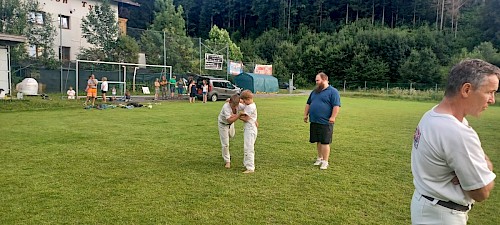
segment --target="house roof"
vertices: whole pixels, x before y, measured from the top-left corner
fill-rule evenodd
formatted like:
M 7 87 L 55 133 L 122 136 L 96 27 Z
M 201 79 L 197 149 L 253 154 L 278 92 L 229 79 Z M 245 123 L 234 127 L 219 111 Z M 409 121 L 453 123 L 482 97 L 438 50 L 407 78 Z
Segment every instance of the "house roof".
M 21 43 L 25 43 L 27 40 L 27 38 L 23 36 L 13 35 L 8 34 L 0 33 L 0 45 L 15 45 Z
M 122 3 L 130 5 L 139 7 L 140 5 L 140 4 L 135 2 L 131 0 L 112 0 L 119 3 Z

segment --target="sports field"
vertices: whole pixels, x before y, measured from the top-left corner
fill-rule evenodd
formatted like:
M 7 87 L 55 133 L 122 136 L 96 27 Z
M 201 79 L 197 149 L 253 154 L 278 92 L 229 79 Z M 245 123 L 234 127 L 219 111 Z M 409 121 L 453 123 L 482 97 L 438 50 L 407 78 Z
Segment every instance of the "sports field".
M 410 224 L 409 205 L 413 191 L 410 163 L 410 156 L 413 132 L 422 114 L 436 103 L 342 97 L 342 108 L 336 123 L 329 170 L 323 171 L 312 165 L 316 156 L 315 145 L 308 143 L 308 125 L 302 121 L 306 96 L 271 98 L 256 98 L 260 124 L 256 147 L 256 173 L 242 174 L 243 137 L 241 120 L 237 122 L 237 136 L 231 141 L 232 169 L 224 169 L 216 121 L 223 102 L 210 103 L 164 102 L 151 108 L 87 110 L 80 108 L 15 112 L 0 112 L 0 224 L 381 224 Z M 500 107 L 490 107 L 480 119 L 469 118 L 469 122 L 477 130 L 485 150 L 496 167 L 500 169 L 500 151 L 498 143 L 500 139 Z M 469 214 L 469 224 L 499 225 L 500 187 L 496 187 L 486 202 L 477 204 Z

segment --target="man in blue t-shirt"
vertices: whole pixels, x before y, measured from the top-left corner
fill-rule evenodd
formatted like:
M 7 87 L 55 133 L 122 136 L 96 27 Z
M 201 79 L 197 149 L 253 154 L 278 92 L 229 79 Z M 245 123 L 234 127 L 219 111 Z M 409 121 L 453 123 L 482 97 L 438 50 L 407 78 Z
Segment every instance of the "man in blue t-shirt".
M 317 143 L 317 150 L 318 154 L 317 159 L 314 165 L 319 166 L 323 170 L 327 169 L 329 165 L 328 161 L 330 153 L 330 144 L 332 140 L 333 130 L 336 118 L 340 110 L 341 103 L 340 102 L 340 96 L 338 90 L 329 85 L 328 77 L 325 73 L 321 72 L 316 75 L 315 81 L 316 83 L 316 88 L 311 93 L 308 99 L 304 112 L 304 123 L 310 121 L 310 143 Z

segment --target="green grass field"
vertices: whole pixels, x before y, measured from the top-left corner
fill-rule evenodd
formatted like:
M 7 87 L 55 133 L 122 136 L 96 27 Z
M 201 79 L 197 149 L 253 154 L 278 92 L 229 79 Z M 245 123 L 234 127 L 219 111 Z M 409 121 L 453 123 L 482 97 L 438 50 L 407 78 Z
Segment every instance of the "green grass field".
M 308 143 L 308 125 L 301 120 L 307 95 L 294 97 L 256 98 L 260 124 L 256 147 L 256 174 L 242 174 L 243 138 L 241 121 L 237 122 L 237 135 L 231 143 L 232 169 L 225 169 L 221 155 L 216 120 L 223 102 L 209 103 L 165 102 L 152 108 L 89 110 L 83 110 L 80 103 L 63 103 L 64 109 L 28 111 L 0 113 L 1 134 L 0 143 L 0 224 L 397 224 L 410 224 L 409 205 L 413 191 L 410 157 L 413 132 L 422 114 L 436 103 L 343 97 L 341 111 L 336 124 L 329 170 L 323 171 L 312 165 L 315 159 L 315 145 Z M 480 136 L 484 148 L 495 166 L 500 167 L 499 131 L 500 107 L 490 107 L 480 119 L 468 118 Z M 469 224 L 499 224 L 500 193 L 497 187 L 486 202 L 477 204 L 469 214 Z

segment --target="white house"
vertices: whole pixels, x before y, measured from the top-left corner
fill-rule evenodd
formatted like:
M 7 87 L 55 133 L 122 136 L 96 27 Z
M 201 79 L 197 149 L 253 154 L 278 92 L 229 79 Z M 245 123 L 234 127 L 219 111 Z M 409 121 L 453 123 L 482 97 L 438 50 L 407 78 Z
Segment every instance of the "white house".
M 82 32 L 80 26 L 82 22 L 82 18 L 86 17 L 89 12 L 96 4 L 100 4 L 100 1 L 92 0 L 38 0 L 43 12 L 31 12 L 30 17 L 34 18 L 36 23 L 42 24 L 45 23 L 53 23 L 57 30 L 53 46 L 55 52 L 58 53 L 61 46 L 62 46 L 62 60 L 76 60 L 81 48 L 86 48 L 91 46 L 82 36 Z M 139 6 L 139 4 L 129 0 L 111 0 L 110 3 L 111 7 L 115 13 L 121 32 L 126 32 L 126 19 L 119 18 L 118 13 L 118 7 L 123 4 Z M 31 57 L 41 53 L 41 49 L 39 49 L 35 46 L 29 46 L 29 53 Z M 44 12 L 52 14 L 52 21 L 44 21 Z

